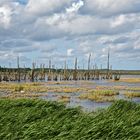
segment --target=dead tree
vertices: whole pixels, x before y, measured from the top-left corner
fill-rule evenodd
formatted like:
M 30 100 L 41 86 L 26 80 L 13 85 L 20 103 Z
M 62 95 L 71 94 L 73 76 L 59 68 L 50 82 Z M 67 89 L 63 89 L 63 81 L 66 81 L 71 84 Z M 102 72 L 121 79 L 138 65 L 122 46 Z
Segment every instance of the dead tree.
M 87 75 L 87 79 L 90 80 L 90 64 L 91 54 L 89 54 L 88 63 L 88 70 Z
M 31 76 L 31 82 L 34 82 L 35 72 L 35 67 L 36 63 L 32 63 Z
M 73 75 L 73 80 L 77 80 L 77 57 L 75 60 L 75 67 Z
M 49 60 L 49 68 L 48 77 L 48 81 L 51 81 L 51 60 Z
M 110 49 L 108 47 L 108 51 L 107 62 L 107 72 L 106 79 L 109 79 L 109 72 L 110 68 L 109 70 L 110 64 Z
M 19 55 L 17 58 L 17 63 L 18 75 L 18 82 L 20 82 L 20 68 L 19 59 Z

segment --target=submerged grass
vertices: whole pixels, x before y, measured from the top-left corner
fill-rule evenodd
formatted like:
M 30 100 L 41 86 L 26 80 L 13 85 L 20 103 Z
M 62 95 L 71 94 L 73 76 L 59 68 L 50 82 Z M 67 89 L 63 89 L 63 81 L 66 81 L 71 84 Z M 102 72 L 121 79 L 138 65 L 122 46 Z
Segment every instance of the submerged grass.
M 11 140 L 22 139 L 27 140 L 38 139 L 47 140 L 45 139 L 58 140 L 77 140 L 81 139 L 81 140 L 104 139 L 112 139 L 110 140 L 117 139 L 121 140 L 128 139 L 140 139 L 140 106 L 130 102 L 124 101 L 119 101 L 115 102 L 112 106 L 107 109 L 100 112 L 96 112 L 92 114 L 86 114 L 77 109 L 73 109 L 67 108 L 63 105 L 55 102 L 48 102 L 40 100 L 32 100 L 26 99 L 10 100 L 0 99 L 0 139 L 2 140 L 7 139 Z

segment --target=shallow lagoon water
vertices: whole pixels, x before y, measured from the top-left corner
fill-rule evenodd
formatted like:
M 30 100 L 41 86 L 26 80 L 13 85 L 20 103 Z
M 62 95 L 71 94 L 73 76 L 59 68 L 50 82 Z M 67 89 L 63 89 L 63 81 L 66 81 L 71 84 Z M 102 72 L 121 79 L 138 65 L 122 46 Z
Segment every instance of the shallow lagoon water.
M 109 107 L 112 103 L 108 102 L 99 102 L 101 103 L 97 102 L 88 100 L 87 99 L 81 100 L 80 99 L 71 97 L 70 101 L 67 105 L 67 107 L 81 107 L 81 109 L 85 110 L 83 111 L 88 111 L 89 112 L 94 111 L 101 108 L 105 108 Z
M 39 98 L 51 101 L 59 101 L 61 98 L 61 96 L 68 96 L 69 99 L 66 101 L 65 102 L 66 106 L 69 107 L 79 107 L 83 109 L 85 111 L 94 111 L 100 108 L 105 108 L 109 107 L 112 103 L 113 102 L 99 102 L 93 101 L 86 99 L 80 99 L 79 96 L 81 94 L 83 94 L 81 90 L 80 92 L 67 93 L 59 92 L 60 93 L 54 92 L 50 92 L 44 93 L 43 92 L 44 96 L 41 95 Z M 42 85 L 43 87 L 45 86 L 53 88 L 57 87 L 58 88 L 64 88 L 62 87 L 71 88 L 85 88 L 94 89 L 99 86 L 104 87 L 104 89 L 110 89 L 116 86 L 128 87 L 131 88 L 140 87 L 140 83 L 118 82 L 120 81 L 114 82 L 113 82 L 109 80 L 95 80 L 91 81 L 65 81 L 51 82 L 53 83 L 46 82 Z M 125 100 L 132 101 L 138 103 L 140 103 L 140 97 L 130 98 L 128 98 L 123 94 L 127 91 L 124 89 L 119 89 L 119 95 L 117 95 L 115 96 L 116 100 L 122 99 Z M 132 78 L 137 77 L 135 78 L 140 78 L 140 76 L 133 76 L 135 75 L 128 76 L 128 75 L 126 76 L 122 76 L 125 78 Z M 3 92 L 0 92 L 0 96 L 2 96 L 7 93 Z M 140 91 L 134 91 L 136 92 L 140 92 Z M 40 93 L 35 93 L 38 94 Z M 132 89 L 131 91 L 133 91 Z M 45 95 L 46 93 L 46 97 Z
M 70 99 L 66 102 L 65 103 L 67 107 L 79 107 L 83 110 L 89 112 L 94 111 L 100 109 L 104 109 L 108 107 L 113 103 L 111 102 L 99 102 L 93 101 L 86 99 L 81 99 L 80 100 L 79 95 L 83 93 L 57 93 L 49 92 L 51 93 L 47 93 L 46 92 L 47 96 L 42 96 L 41 99 L 44 99 L 50 101 L 59 101 L 59 98 L 62 96 L 68 96 L 69 98 Z M 116 100 L 120 100 L 121 99 L 131 101 L 138 103 L 140 103 L 140 98 L 138 97 L 131 98 L 127 98 L 123 93 L 125 92 L 123 90 L 118 93 L 120 94 L 115 96 L 116 98 Z
M 82 99 L 82 100 L 77 97 L 82 93 L 48 93 L 48 96 L 44 97 L 41 97 L 41 98 L 53 101 L 57 101 L 59 97 L 59 96 L 63 95 L 66 96 L 70 96 L 70 98 L 68 102 L 66 102 L 66 106 L 69 107 L 81 107 L 83 110 L 88 111 L 94 111 L 101 108 L 105 108 L 109 107 L 112 103 L 113 102 L 99 102 L 93 101 L 86 99 Z M 131 88 L 140 87 L 140 83 L 136 83 L 122 82 L 116 81 L 118 82 L 112 82 L 108 80 L 95 80 L 91 81 L 87 81 L 91 83 L 87 83 L 83 84 L 84 81 L 70 81 L 70 85 L 68 82 L 61 84 L 47 85 L 47 82 L 46 85 L 49 86 L 54 86 L 54 85 L 58 87 L 76 87 L 80 87 L 85 88 L 83 87 L 94 89 L 97 87 L 95 86 L 103 86 L 105 88 L 111 88 L 115 86 L 122 86 Z M 138 103 L 140 103 L 140 97 L 129 98 L 124 95 L 123 92 L 124 94 L 126 90 L 125 89 L 123 90 L 118 90 L 120 94 L 115 96 L 116 100 L 117 100 L 121 99 L 131 101 Z M 127 75 L 122 77 L 125 78 L 132 78 L 137 77 L 135 78 L 140 78 L 140 76 L 130 75 L 132 76 Z M 134 92 L 138 92 L 140 91 L 136 91 Z M 132 89 L 131 91 L 133 91 Z
M 66 102 L 66 107 L 80 107 L 82 110 L 87 111 L 89 112 L 94 111 L 101 108 L 106 108 L 108 107 L 113 103 L 109 102 L 99 102 L 93 101 L 86 99 L 83 100 L 79 99 L 78 94 L 71 93 L 70 95 L 69 93 L 70 98 L 68 102 Z M 65 93 L 48 93 L 48 96 L 44 96 L 40 98 L 43 99 L 50 101 L 58 101 L 60 96 L 63 95 L 68 95 Z

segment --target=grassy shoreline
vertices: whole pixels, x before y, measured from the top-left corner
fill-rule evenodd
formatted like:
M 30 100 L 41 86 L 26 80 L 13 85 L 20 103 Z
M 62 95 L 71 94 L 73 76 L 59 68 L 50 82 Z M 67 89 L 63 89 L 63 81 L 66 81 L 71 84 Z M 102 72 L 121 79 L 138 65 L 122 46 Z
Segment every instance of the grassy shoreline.
M 54 140 L 58 139 L 58 140 L 62 139 L 72 140 L 70 139 L 76 140 L 80 139 L 84 140 L 101 139 L 140 139 L 140 106 L 134 103 L 129 102 L 120 100 L 116 102 L 107 109 L 100 112 L 95 112 L 91 114 L 84 113 L 76 107 L 76 109 L 72 108 L 67 108 L 62 104 L 54 102 L 49 102 L 41 100 L 34 99 L 16 99 L 12 100 L 8 99 L 0 99 L 0 140 L 6 139 L 10 139 L 14 140 L 19 139 L 29 140 L 34 139 L 40 139 L 44 140 L 49 139 Z

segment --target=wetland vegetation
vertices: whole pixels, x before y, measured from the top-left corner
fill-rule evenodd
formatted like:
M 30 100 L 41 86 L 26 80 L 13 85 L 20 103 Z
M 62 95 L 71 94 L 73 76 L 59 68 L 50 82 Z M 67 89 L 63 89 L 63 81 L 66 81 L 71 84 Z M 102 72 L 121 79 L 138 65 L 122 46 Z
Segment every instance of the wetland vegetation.
M 74 97 L 75 99 L 78 98 L 81 100 L 85 100 L 86 99 L 97 102 L 113 102 L 121 98 L 122 99 L 126 99 L 135 97 L 139 98 L 140 96 L 140 92 L 139 83 L 135 83 L 135 80 L 131 78 L 132 83 L 127 83 L 127 81 L 125 77 L 125 82 L 122 83 L 123 79 L 120 79 L 122 80 L 116 82 L 108 80 L 104 81 L 105 80 L 89 81 L 82 80 L 78 81 L 63 81 L 55 82 L 57 81 L 41 82 L 26 82 L 20 83 L 10 82 L 1 82 L 0 85 L 1 98 L 23 98 L 21 97 L 28 98 L 38 98 L 53 99 L 67 103 L 71 102 L 71 98 Z M 139 78 L 137 78 L 136 81 L 139 81 Z M 130 86 L 134 84 L 135 86 Z M 130 77 L 128 80 L 130 81 Z
M 86 99 L 93 100 L 97 102 L 113 102 L 115 99 L 115 95 L 118 95 L 120 93 L 114 90 L 94 90 L 92 91 L 88 92 L 90 93 L 81 94 L 79 98 L 82 99 Z
M 121 77 L 119 80 L 114 80 L 113 76 L 117 73 L 112 70 L 106 71 L 102 71 L 98 69 L 94 70 L 78 70 L 76 65 L 74 70 L 65 69 L 58 71 L 51 69 L 47 71 L 43 67 L 40 69 L 35 69 L 35 65 L 33 65 L 33 69 L 24 71 L 24 69 L 9 71 L 1 71 L 0 93 L 0 139 L 26 139 L 24 140 L 37 139 L 86 139 L 140 139 L 140 110 L 140 77 L 123 77 L 120 73 Z
M 42 100 L 24 99 L 13 100 L 5 99 L 0 99 L 0 139 L 10 139 L 14 140 L 19 139 L 29 140 L 34 139 L 40 139 L 44 140 L 49 139 L 54 140 L 59 139 L 76 140 L 81 139 L 85 140 L 90 139 L 135 139 L 135 140 L 140 138 L 140 106 L 134 103 L 126 101 L 121 100 L 116 102 L 107 109 L 98 111 L 91 113 L 86 113 L 82 112 L 79 108 L 67 108 L 63 105 L 59 103 L 55 102 L 47 102 Z
M 140 48 L 140 0 L 48 0 L 0 0 L 0 140 L 140 140 Z

